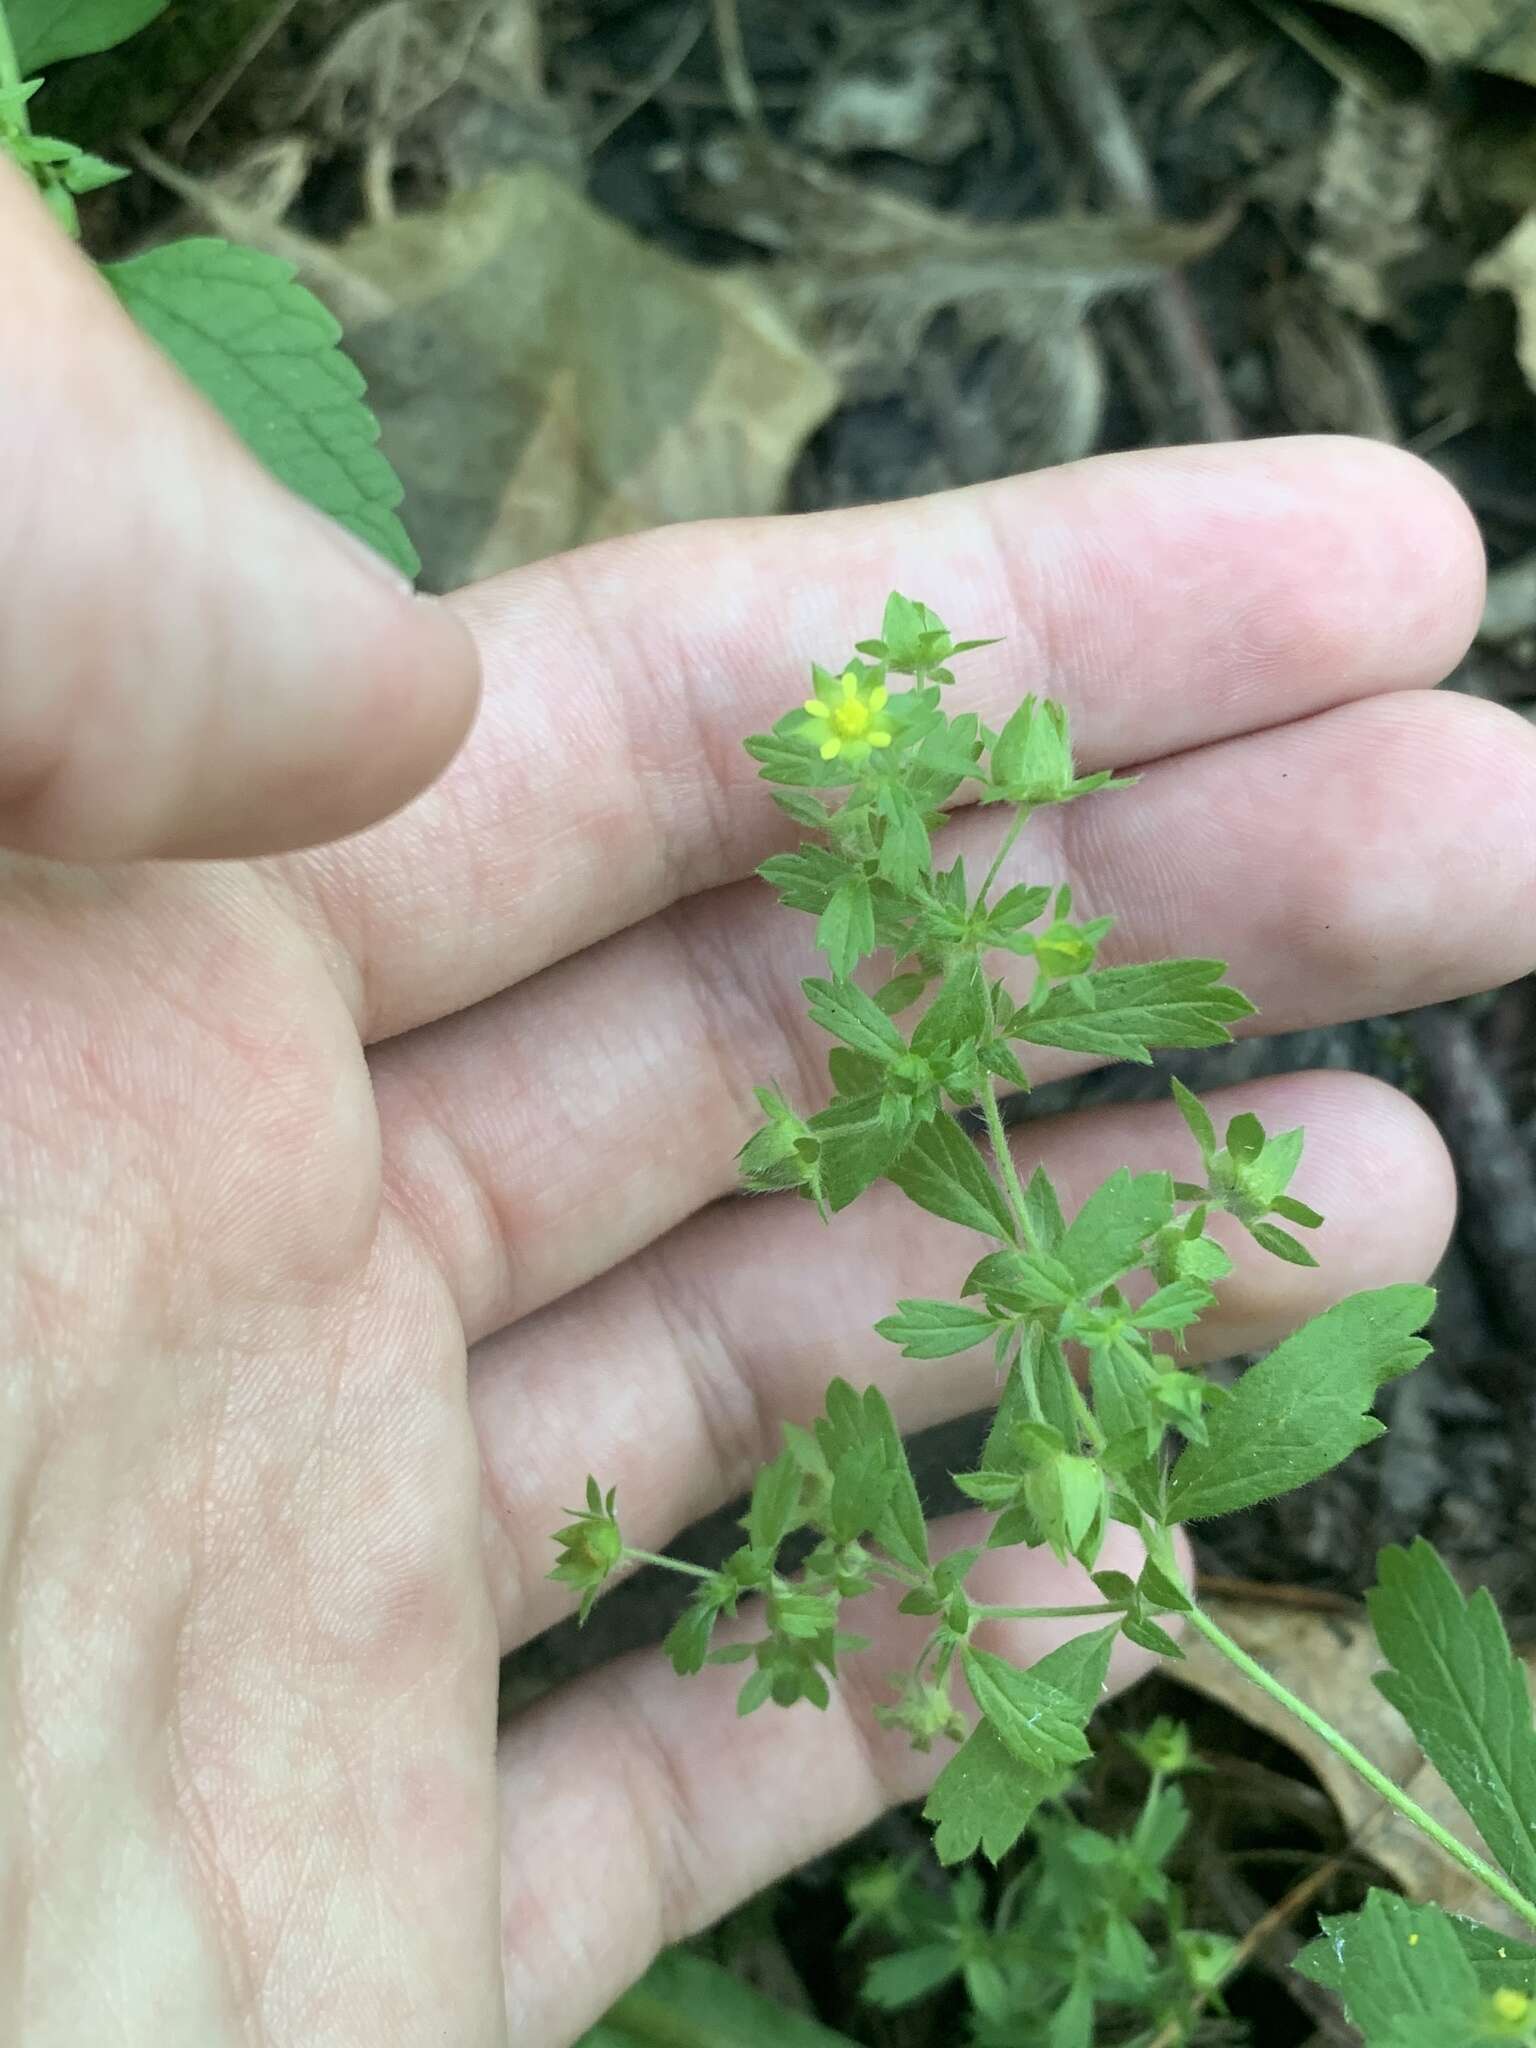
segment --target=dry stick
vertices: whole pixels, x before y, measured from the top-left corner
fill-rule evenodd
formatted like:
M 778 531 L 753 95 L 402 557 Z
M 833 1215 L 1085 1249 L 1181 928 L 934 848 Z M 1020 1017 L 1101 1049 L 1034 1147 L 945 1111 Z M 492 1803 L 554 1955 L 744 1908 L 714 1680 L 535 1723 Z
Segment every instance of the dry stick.
M 1454 1007 L 1432 1007 L 1406 1020 L 1426 1069 L 1426 1095 L 1454 1151 L 1463 1197 L 1463 1230 L 1501 1336 L 1515 1349 L 1528 1345 L 1536 1322 L 1536 1254 L 1531 1236 L 1536 1215 L 1536 1164 L 1510 1117 L 1508 1106 L 1467 1015 Z
M 1043 96 L 1053 107 L 1076 156 L 1090 166 L 1103 198 L 1128 213 L 1156 216 L 1157 192 L 1142 148 L 1114 82 L 1102 60 L 1076 0 L 999 0 L 1001 21 L 1017 81 L 1021 74 L 1039 81 L 1039 94 L 1020 87 L 1027 111 L 1030 100 Z M 1211 442 L 1236 438 L 1241 430 L 1185 279 L 1172 273 L 1149 287 L 1145 301 L 1147 324 L 1170 373 L 1172 421 L 1180 437 Z
M 269 14 L 246 36 L 227 65 L 213 78 L 169 132 L 166 142 L 174 155 L 181 154 L 250 66 L 296 10 L 297 0 L 277 0 Z

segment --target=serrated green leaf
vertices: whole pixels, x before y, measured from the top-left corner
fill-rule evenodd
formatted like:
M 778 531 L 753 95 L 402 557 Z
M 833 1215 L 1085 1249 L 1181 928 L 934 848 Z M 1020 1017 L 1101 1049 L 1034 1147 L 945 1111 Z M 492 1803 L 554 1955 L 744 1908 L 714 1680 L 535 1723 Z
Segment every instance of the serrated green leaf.
M 818 1146 L 817 1183 L 829 1212 L 838 1213 L 889 1171 L 907 1143 L 907 1133 L 882 1119 L 880 1096 L 874 1095 L 832 1106 L 808 1119 L 808 1127 Z
M 834 982 L 813 978 L 802 983 L 812 1021 L 855 1050 L 886 1064 L 908 1050 L 901 1033 L 870 996 L 854 984 L 845 980 Z
M 1008 1035 L 1030 1042 L 1148 1064 L 1152 1048 L 1200 1048 L 1228 1042 L 1231 1024 L 1254 1013 L 1254 1006 L 1236 990 L 1220 982 L 1225 963 L 1208 960 L 1175 960 L 1096 970 L 1050 989 L 1036 1008 L 1026 1005 L 1015 1012 Z M 1088 1002 L 1079 999 L 1078 984 L 1086 984 Z
M 1429 1288 L 1404 1285 L 1357 1294 L 1311 1320 L 1241 1377 L 1228 1399 L 1213 1413 L 1208 1443 L 1188 1445 L 1172 1469 L 1168 1498 L 1169 1520 L 1182 1521 L 1229 1513 L 1307 1483 L 1380 1434 L 1383 1426 L 1368 1414 L 1379 1386 L 1417 1365 L 1430 1347 L 1415 1334 L 1431 1317 L 1435 1296 Z
M 1536 1731 L 1524 1667 L 1511 1648 L 1499 1614 L 1486 1587 L 1466 1598 L 1431 1545 L 1421 1538 L 1408 1549 L 1388 1547 L 1378 1559 L 1378 1583 L 1367 1599 L 1379 1646 L 1392 1669 L 1375 1676 L 1377 1687 L 1408 1723 L 1420 1745 L 1476 1825 L 1490 1851 L 1527 1898 L 1536 1901 Z
M 1324 1934 L 1296 1959 L 1298 1972 L 1340 1995 L 1350 2022 L 1362 2031 L 1369 2048 L 1412 2039 L 1403 2024 L 1419 2020 L 1439 2029 L 1442 2048 L 1475 2039 L 1479 1992 L 1477 1980 L 1447 1915 L 1436 1906 L 1412 1903 L 1393 1894 L 1373 1889 L 1359 1914 L 1322 1918 Z
M 342 331 L 328 309 L 296 280 L 291 266 L 265 253 L 209 237 L 166 244 L 137 258 L 103 267 L 102 274 L 134 321 L 164 350 L 278 480 L 361 538 L 408 576 L 416 575 L 420 562 L 395 512 L 403 491 L 378 444 L 378 425 L 364 401 L 364 379 L 338 345 Z
M 802 1485 L 802 1474 L 798 1461 L 787 1448 L 779 1457 L 759 1471 L 753 1490 L 746 1526 L 752 1548 L 771 1554 L 775 1552 L 785 1537 L 799 1520 L 798 1510 Z
M 1261 1221 L 1251 1226 L 1250 1233 L 1255 1243 L 1268 1252 L 1288 1263 L 1305 1268 L 1315 1268 L 1318 1264 L 1316 1257 L 1290 1233 L 1273 1224 Z
M 1083 1732 L 1084 1719 L 1072 1697 L 1031 1671 L 1021 1670 L 999 1656 L 967 1646 L 962 1655 L 962 1666 L 976 1706 L 1009 1750 L 1031 1770 L 1042 1773 L 1085 1760 L 1092 1753 Z
M 861 959 L 875 950 L 875 918 L 869 883 L 861 869 L 846 876 L 831 896 L 818 922 L 816 940 L 818 947 L 826 954 L 833 974 L 844 981 L 851 975 Z
M 100 53 L 127 40 L 164 12 L 170 0 L 8 0 L 6 12 L 23 77 L 70 58 Z
M 1146 1241 L 1171 1219 L 1173 1203 L 1171 1178 L 1163 1172 L 1132 1175 L 1127 1168 L 1117 1169 L 1084 1203 L 1056 1246 L 1056 1257 L 1071 1271 L 1076 1289 L 1083 1295 L 1094 1294 L 1142 1262 Z
M 998 1328 L 995 1317 L 948 1301 L 905 1298 L 898 1303 L 898 1312 L 875 1324 L 876 1333 L 902 1348 L 904 1356 L 916 1359 L 935 1359 L 956 1355 L 990 1341 Z
M 1004 1199 L 975 1147 L 953 1119 L 942 1114 L 920 1127 L 888 1171 L 888 1176 L 918 1207 L 992 1237 L 1011 1240 L 1014 1228 Z
M 842 856 L 824 847 L 812 844 L 802 846 L 794 852 L 774 856 L 759 865 L 757 873 L 774 887 L 785 907 L 819 916 L 824 913 L 838 889 L 858 870 Z
M 987 1721 L 981 1722 L 936 1780 L 923 1813 L 935 1827 L 935 1850 L 944 1863 L 955 1863 L 981 1850 L 995 1864 L 1013 1848 L 1042 1800 L 1058 1796 L 1072 1777 L 1067 1764 L 1048 1772 L 1032 1772 L 1012 1753 Z M 1032 1666 L 1034 1677 L 1071 1700 L 1081 1726 L 1086 1726 L 1102 1694 L 1117 1628 L 1113 1627 L 1076 1636 Z
M 932 859 L 928 831 L 917 803 L 902 783 L 888 782 L 880 786 L 877 801 L 877 812 L 883 822 L 878 855 L 878 873 L 895 888 L 904 892 L 912 890 L 927 871 Z
M 915 1028 L 911 1042 L 913 1051 L 925 1056 L 971 1045 L 992 1029 L 986 987 L 978 959 L 974 955 L 958 964 L 946 977 L 936 997 Z

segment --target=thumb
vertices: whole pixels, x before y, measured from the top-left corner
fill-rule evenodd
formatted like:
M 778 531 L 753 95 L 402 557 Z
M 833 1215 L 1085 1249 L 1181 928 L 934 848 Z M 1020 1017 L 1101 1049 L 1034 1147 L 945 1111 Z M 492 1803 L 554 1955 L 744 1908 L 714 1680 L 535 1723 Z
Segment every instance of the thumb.
M 0 159 L 0 242 L 8 274 L 0 308 L 0 845 L 31 853 L 88 860 L 267 853 L 341 835 L 375 821 L 417 793 L 451 759 L 474 713 L 478 665 L 467 632 L 447 610 L 414 595 L 371 551 L 275 483 L 123 313 L 109 290 L 54 226 L 28 185 Z

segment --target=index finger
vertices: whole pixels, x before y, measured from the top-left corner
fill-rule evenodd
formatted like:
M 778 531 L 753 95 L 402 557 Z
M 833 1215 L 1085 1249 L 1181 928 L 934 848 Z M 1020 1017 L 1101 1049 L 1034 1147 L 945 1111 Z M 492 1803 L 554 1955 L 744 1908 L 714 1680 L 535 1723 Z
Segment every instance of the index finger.
M 399 819 L 294 871 L 340 938 L 367 1036 L 381 1038 L 463 1008 L 686 895 L 739 878 L 795 832 L 772 804 L 740 742 L 804 696 L 807 659 L 842 660 L 854 639 L 875 631 L 891 587 L 930 603 L 959 635 L 1004 634 L 1003 643 L 967 657 L 960 678 L 964 705 L 998 721 L 1031 689 L 1066 701 L 1084 766 L 1123 766 L 1228 738 L 1376 693 L 1438 682 L 1466 647 L 1481 607 L 1482 551 L 1470 514 L 1427 465 L 1377 443 L 1318 438 L 1117 456 L 910 503 L 807 517 L 676 528 L 606 543 L 493 580 L 455 601 L 480 645 L 488 693 L 475 739 L 441 784 Z

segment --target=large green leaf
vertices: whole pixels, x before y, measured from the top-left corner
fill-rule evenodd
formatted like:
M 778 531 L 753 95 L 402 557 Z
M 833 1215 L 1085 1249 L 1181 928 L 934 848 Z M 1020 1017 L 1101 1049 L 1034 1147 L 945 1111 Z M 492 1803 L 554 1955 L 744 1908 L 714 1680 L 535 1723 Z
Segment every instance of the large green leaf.
M 1466 1598 L 1431 1545 L 1421 1538 L 1408 1549 L 1387 1547 L 1378 1560 L 1378 1583 L 1367 1599 L 1378 1643 L 1391 1668 L 1375 1677 L 1376 1686 L 1409 1724 L 1419 1744 L 1464 1807 L 1492 1853 L 1528 1899 L 1536 1903 L 1536 1730 L 1524 1668 L 1513 1652 L 1497 1610 L 1485 1587 Z
M 257 456 L 284 484 L 367 542 L 409 576 L 420 567 L 414 550 L 395 512 L 403 489 L 377 444 L 378 425 L 364 401 L 364 378 L 338 346 L 341 330 L 330 312 L 294 278 L 291 266 L 267 254 L 209 237 L 167 244 L 135 259 L 105 267 L 103 274 L 131 316 L 207 397 Z
M 1432 1314 L 1435 1296 L 1429 1288 L 1404 1285 L 1359 1293 L 1314 1318 L 1243 1375 L 1231 1394 L 1210 1417 L 1208 1442 L 1188 1445 L 1173 1468 L 1168 1493 L 1169 1520 L 1184 1521 L 1229 1513 L 1308 1483 L 1381 1433 L 1383 1426 L 1367 1413 L 1381 1384 L 1419 1363 L 1429 1346 L 1415 1334 Z
M 165 10 L 169 0 L 7 0 L 6 13 L 24 77 L 61 60 L 103 52 L 127 40 Z

